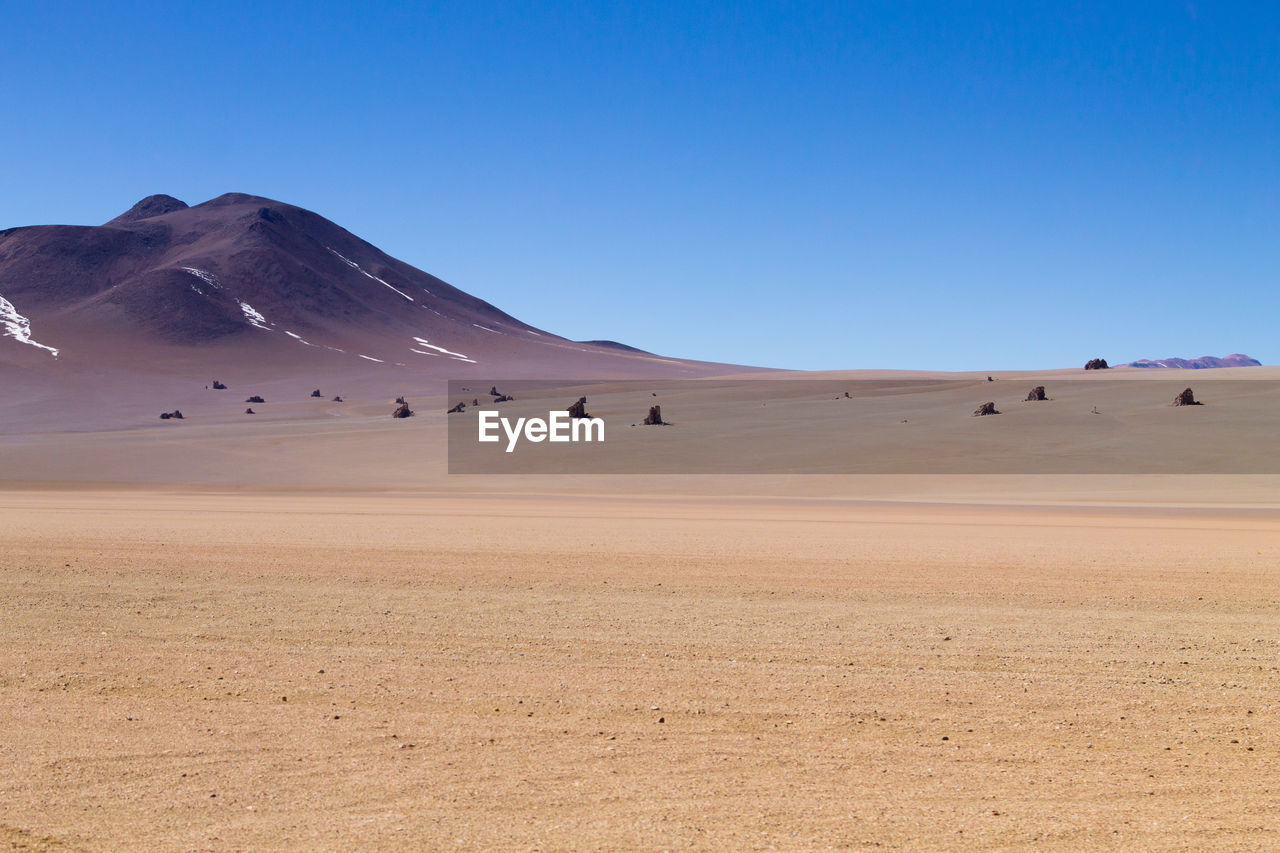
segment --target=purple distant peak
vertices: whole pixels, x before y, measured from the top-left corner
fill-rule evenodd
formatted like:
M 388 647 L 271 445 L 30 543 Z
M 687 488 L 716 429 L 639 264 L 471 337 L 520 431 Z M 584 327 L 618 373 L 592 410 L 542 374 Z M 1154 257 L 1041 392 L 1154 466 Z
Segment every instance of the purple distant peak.
M 1261 366 L 1258 360 L 1240 353 L 1234 353 L 1223 357 L 1207 356 L 1191 359 L 1187 359 L 1174 357 L 1162 359 L 1141 359 L 1119 366 L 1144 368 L 1195 369 L 1204 369 L 1249 366 Z

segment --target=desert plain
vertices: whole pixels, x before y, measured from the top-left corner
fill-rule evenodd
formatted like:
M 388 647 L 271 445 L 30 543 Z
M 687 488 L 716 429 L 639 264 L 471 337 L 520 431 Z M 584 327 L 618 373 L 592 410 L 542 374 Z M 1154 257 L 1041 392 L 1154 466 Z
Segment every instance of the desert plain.
M 0 845 L 9 850 L 754 849 L 1252 850 L 1280 847 L 1280 478 L 1269 474 L 519 475 L 448 475 L 443 393 L 418 388 L 419 417 L 394 423 L 383 395 L 342 387 L 348 403 L 310 402 L 299 384 L 297 398 L 252 421 L 193 389 L 186 421 L 51 429 L 11 416 L 0 450 Z M 1068 443 L 1091 414 L 1077 406 L 1061 423 Z M 1033 374 L 999 374 L 1021 393 Z M 1211 382 L 1195 376 L 1196 393 L 1212 400 Z M 1214 418 L 1212 405 L 1180 415 Z

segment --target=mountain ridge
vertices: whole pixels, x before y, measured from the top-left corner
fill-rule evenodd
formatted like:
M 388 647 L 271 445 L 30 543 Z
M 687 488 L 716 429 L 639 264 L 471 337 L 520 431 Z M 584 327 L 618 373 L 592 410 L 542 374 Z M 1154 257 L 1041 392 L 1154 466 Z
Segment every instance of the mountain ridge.
M 1191 359 L 1178 358 L 1154 359 L 1140 359 L 1118 366 L 1152 369 L 1211 369 L 1229 367 L 1261 366 L 1261 362 L 1249 356 L 1237 352 L 1223 357 L 1207 356 Z
M 192 206 L 171 195 L 149 195 L 101 226 L 53 225 L 21 226 L 0 231 L 0 299 L 0 358 L 30 356 L 30 350 L 63 358 L 113 359 L 124 350 L 151 346 L 194 351 L 206 346 L 260 351 L 261 358 L 295 360 L 307 348 L 403 367 L 450 365 L 450 371 L 469 365 L 582 368 L 597 363 L 622 372 L 683 369 L 700 363 L 666 358 L 615 342 L 576 342 L 523 322 L 490 303 L 383 252 L 373 244 L 313 211 L 262 196 L 232 191 Z M 10 341 L 33 344 L 16 355 Z

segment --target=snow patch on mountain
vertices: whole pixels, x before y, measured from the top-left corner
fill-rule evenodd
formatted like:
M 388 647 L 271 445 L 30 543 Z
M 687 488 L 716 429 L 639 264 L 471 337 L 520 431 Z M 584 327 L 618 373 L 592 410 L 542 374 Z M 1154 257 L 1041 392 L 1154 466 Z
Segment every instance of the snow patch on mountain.
M 14 305 L 2 296 L 0 296 L 0 336 L 12 337 L 19 342 L 49 351 L 56 359 L 59 354 L 59 349 L 31 340 L 30 333 L 30 322 L 28 318 L 20 314 Z

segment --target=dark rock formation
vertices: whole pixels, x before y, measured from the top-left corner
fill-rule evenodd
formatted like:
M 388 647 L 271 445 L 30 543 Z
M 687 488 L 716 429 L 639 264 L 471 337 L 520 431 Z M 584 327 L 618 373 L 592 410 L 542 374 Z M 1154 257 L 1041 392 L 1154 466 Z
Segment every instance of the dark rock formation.
M 666 425 L 666 422 L 662 419 L 660 406 L 655 405 L 650 407 L 649 412 L 643 422 L 646 425 Z
M 478 399 L 479 398 L 474 398 L 471 405 L 474 407 L 478 407 L 480 405 Z
M 185 419 L 181 411 L 176 409 L 172 412 L 164 412 L 160 414 L 160 418 L 165 420 L 172 419 Z
M 332 398 L 333 403 L 334 402 L 344 402 L 343 398 L 339 395 Z
M 406 402 L 403 396 L 396 397 L 394 402 L 397 404 L 405 404 Z
M 500 396 L 500 392 L 497 392 L 496 385 L 491 387 L 489 394 L 492 396 Z
M 1187 406 L 1204 405 L 1195 400 L 1192 389 L 1188 387 L 1175 397 L 1172 403 L 1173 406 Z
M 1044 401 L 1048 400 L 1044 386 L 1036 386 L 1030 390 L 1026 398 L 1026 401 Z
M 576 418 L 588 418 L 591 416 L 585 411 L 586 397 L 580 397 L 578 401 L 570 405 L 567 410 L 571 417 Z
M 256 413 L 253 408 L 249 407 L 248 409 L 247 407 L 244 413 L 248 415 L 252 415 Z
M 515 399 L 514 397 L 506 394 L 501 394 L 493 399 L 494 404 L 503 402 L 514 401 Z
M 313 398 L 321 398 L 322 396 L 320 389 L 316 389 L 309 395 Z
M 996 415 L 1001 413 L 995 408 L 994 402 L 984 402 L 978 409 L 973 412 L 974 416 Z
M 414 415 L 414 413 L 410 408 L 407 403 L 401 402 L 397 409 L 393 412 L 392 417 L 397 419 L 410 417 Z
M 447 414 L 460 413 L 464 412 L 466 408 L 465 402 L 460 401 L 454 407 L 447 409 Z M 395 415 L 398 417 L 400 415 Z
M 246 399 L 245 403 L 255 403 L 260 404 L 265 403 L 265 399 L 258 395 L 254 395 Z
M 1109 365 L 1105 359 L 1096 358 L 1088 361 L 1083 368 L 1086 370 L 1091 370 L 1108 369 Z
M 218 380 L 214 380 L 211 387 L 215 390 L 226 390 L 228 386 Z

